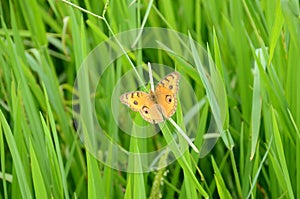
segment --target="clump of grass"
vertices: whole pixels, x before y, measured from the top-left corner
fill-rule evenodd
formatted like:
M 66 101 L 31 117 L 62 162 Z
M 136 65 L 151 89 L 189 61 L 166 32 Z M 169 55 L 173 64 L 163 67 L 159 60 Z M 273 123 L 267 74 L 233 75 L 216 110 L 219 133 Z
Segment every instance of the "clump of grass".
M 295 198 L 300 197 L 300 174 L 297 170 L 300 165 L 299 101 L 300 87 L 298 56 L 300 52 L 299 25 L 299 4 L 294 1 L 229 1 L 157 1 L 85 1 L 75 4 L 99 16 L 88 14 L 61 1 L 27 1 L 17 0 L 1 4 L 0 55 L 0 126 L 1 181 L 0 198 L 33 198 L 37 197 L 50 198 L 143 198 L 160 195 L 164 198 L 197 198 L 201 197 L 240 198 L 280 197 Z M 112 65 L 106 88 L 110 89 L 120 76 L 135 65 L 141 65 L 148 61 L 175 65 L 193 86 L 199 100 L 208 95 L 208 102 L 204 104 L 199 121 L 199 128 L 194 143 L 199 149 L 210 117 L 221 104 L 224 121 L 217 126 L 222 135 L 209 155 L 201 159 L 194 151 L 186 151 L 177 161 L 165 168 L 169 171 L 167 176 L 163 176 L 163 170 L 158 172 L 154 178 L 152 173 L 136 174 L 117 171 L 106 166 L 100 162 L 84 148 L 73 126 L 73 115 L 70 103 L 72 99 L 72 90 L 76 72 L 90 51 L 101 42 L 117 33 L 139 27 L 165 27 L 184 33 L 204 46 L 215 63 L 208 76 L 195 65 L 191 66 L 178 58 L 156 51 L 139 51 L 127 53 L 128 58 L 122 58 Z M 138 152 L 140 143 L 127 136 L 121 138 L 116 136 L 117 141 Z M 109 113 L 100 117 L 114 134 L 120 133 Z M 163 143 L 168 136 L 167 132 L 161 132 L 165 135 L 154 139 L 150 148 L 155 149 Z M 190 48 L 195 61 L 198 50 Z M 205 81 L 212 81 L 212 87 L 208 89 Z M 164 186 L 157 186 L 163 178 Z M 136 35 L 137 42 L 140 34 Z

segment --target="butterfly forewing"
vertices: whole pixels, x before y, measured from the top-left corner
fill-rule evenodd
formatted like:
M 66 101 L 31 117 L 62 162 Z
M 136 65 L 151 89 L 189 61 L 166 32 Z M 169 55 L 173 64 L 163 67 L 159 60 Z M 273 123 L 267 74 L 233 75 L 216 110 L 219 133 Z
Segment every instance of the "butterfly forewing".
M 125 104 L 130 107 L 133 111 L 140 112 L 141 116 L 147 121 L 151 123 L 158 123 L 163 121 L 163 118 L 161 114 L 157 108 L 158 108 L 157 104 L 153 101 L 153 97 L 150 96 L 153 94 L 149 94 L 141 91 L 135 91 L 137 92 L 132 92 L 126 93 L 120 96 L 120 99 L 123 104 Z
M 159 82 L 157 87 L 156 90 L 157 90 L 159 86 L 165 87 L 166 89 L 171 90 L 169 91 L 176 95 L 178 91 L 179 87 L 179 82 L 180 76 L 178 72 L 173 72 L 167 75 Z
M 145 102 L 147 100 L 144 100 L 149 98 L 149 94 L 145 92 L 139 91 L 135 91 L 137 92 L 129 92 L 124 94 L 120 96 L 120 99 L 122 103 L 127 105 L 129 107 L 134 111 L 140 111 L 140 110 Z

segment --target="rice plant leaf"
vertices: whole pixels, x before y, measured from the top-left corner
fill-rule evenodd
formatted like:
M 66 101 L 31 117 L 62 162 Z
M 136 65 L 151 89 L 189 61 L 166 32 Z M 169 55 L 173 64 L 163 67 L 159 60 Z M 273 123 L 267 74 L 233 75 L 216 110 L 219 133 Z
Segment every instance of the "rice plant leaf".
M 57 132 L 54 118 L 50 105 L 48 97 L 45 86 L 44 87 L 44 92 L 46 104 L 48 116 L 49 116 L 50 126 L 52 131 L 52 135 L 54 140 L 54 144 L 57 155 L 60 171 L 61 178 L 62 180 L 62 184 L 64 192 L 64 197 L 68 199 L 69 198 L 67 181 L 66 180 L 66 175 L 65 173 L 63 160 L 61 154 L 62 154 L 60 148 L 58 136 Z
M 169 146 L 173 154 L 178 158 L 177 160 L 180 165 L 184 171 L 184 174 L 193 184 L 203 197 L 208 198 L 208 195 L 202 186 L 199 182 L 194 174 L 191 164 L 188 162 L 187 158 L 189 158 L 190 157 L 188 153 L 181 154 L 180 151 L 179 147 L 176 143 L 169 145 Z M 173 138 L 170 128 L 167 127 L 167 125 L 163 126 L 161 126 L 162 133 L 167 143 L 172 143 Z M 188 147 L 187 144 L 187 143 L 184 139 L 184 141 L 180 143 L 183 144 L 180 148 L 183 149 Z
M 284 149 L 277 122 L 274 109 L 273 107 L 271 112 L 273 128 L 275 144 L 276 148 L 276 152 L 278 156 L 278 158 L 280 162 L 281 168 L 284 175 L 284 180 L 287 186 L 287 188 L 288 194 L 290 198 L 294 198 L 293 188 L 292 187 L 289 175 L 288 167 L 287 166 L 286 159 L 284 153 Z
M 275 19 L 274 24 L 271 31 L 270 42 L 270 50 L 268 62 L 268 66 L 270 65 L 274 55 L 275 48 L 277 44 L 277 42 L 281 33 L 282 33 L 282 29 L 284 22 L 284 20 L 280 4 L 281 4 L 281 1 L 279 0 L 277 0 L 276 5 L 275 15 Z
M 35 196 L 38 198 L 47 198 L 47 194 L 48 195 L 46 190 L 45 185 L 41 171 L 39 163 L 37 159 L 37 157 L 34 151 L 32 144 L 32 142 L 30 142 L 30 154 L 32 166 L 32 176 L 34 187 L 35 192 Z
M 35 40 L 34 41 L 37 47 L 43 46 L 47 46 L 48 41 L 47 43 L 46 33 L 43 21 L 39 11 L 38 2 L 34 0 L 30 0 L 26 1 L 19 1 L 20 6 L 23 14 L 24 19 L 26 22 L 27 26 L 30 30 L 30 31 L 34 36 Z
M 129 160 L 131 165 L 137 173 L 128 174 L 131 175 L 132 175 L 133 182 L 132 180 L 133 185 L 132 188 L 133 188 L 132 192 L 133 194 L 133 198 L 146 198 L 146 194 L 144 180 L 144 175 L 139 171 L 142 171 L 142 159 L 140 159 L 140 156 L 136 155 L 133 156 L 133 158 L 130 154 Z M 130 148 L 130 152 L 132 152 L 132 154 L 139 154 L 140 152 L 141 143 L 139 143 L 140 140 L 134 137 L 131 137 Z M 136 131 L 135 127 L 131 130 Z
M 42 113 L 40 113 L 41 123 L 42 121 L 43 128 L 45 135 L 45 136 L 47 151 L 48 152 L 46 157 L 49 158 L 49 167 L 51 170 L 51 175 L 50 177 L 52 186 L 54 191 L 50 194 L 55 198 L 63 198 L 63 194 L 62 177 L 60 173 L 59 163 L 58 162 L 57 153 L 56 153 L 52 137 L 50 132 L 50 128 L 46 123 L 43 116 L 42 117 Z
M 3 130 L 4 134 L 6 140 L 14 162 L 14 167 L 15 167 L 18 178 L 18 181 L 21 192 L 23 198 L 29 198 L 29 199 L 33 198 L 33 196 L 29 188 L 29 179 L 26 178 L 25 173 L 22 162 L 20 157 L 20 153 L 17 148 L 15 140 L 13 136 L 10 128 L 5 118 L 1 109 L 0 110 L 0 122 L 2 125 Z
M 225 122 L 225 118 L 226 110 L 224 110 L 226 106 L 219 106 L 217 98 L 219 97 L 220 101 L 221 100 L 225 98 L 224 94 L 224 91 L 222 96 L 215 96 L 219 89 L 215 90 L 216 87 L 221 88 L 223 87 L 221 85 L 217 86 L 214 86 L 216 85 L 210 83 L 209 79 L 207 77 L 206 72 L 203 65 L 193 40 L 192 39 L 190 35 L 189 34 L 189 39 L 192 52 L 196 67 L 199 75 L 201 79 L 207 93 L 207 95 L 213 114 L 215 120 L 217 125 L 218 132 L 222 138 L 226 146 L 231 150 L 234 144 L 233 140 L 230 134 L 225 134 L 223 130 L 223 123 Z M 210 55 L 211 54 L 208 54 L 209 64 L 209 68 L 211 71 L 212 76 L 214 76 L 214 81 L 218 81 L 214 84 L 217 84 L 223 82 L 219 79 L 219 75 L 216 72 L 213 65 Z M 221 116 L 221 112 L 220 108 L 222 108 L 222 114 Z
M 211 156 L 212 164 L 212 165 L 214 169 L 215 174 L 214 175 L 216 182 L 218 190 L 219 195 L 221 199 L 229 199 L 233 197 L 230 194 L 230 193 L 227 188 L 220 172 L 216 163 L 213 157 L 214 156 Z
M 94 158 L 88 151 L 86 154 L 87 158 L 88 184 L 88 198 L 92 199 L 95 198 L 105 198 L 105 194 L 104 189 L 105 185 L 102 180 L 100 175 L 99 168 L 97 164 L 97 159 Z
M 251 189 L 250 190 L 248 194 L 247 198 L 250 198 L 252 190 L 253 190 L 256 185 L 259 175 L 262 169 L 263 165 L 267 158 L 269 154 L 269 150 L 270 150 L 273 139 L 273 137 L 272 137 L 268 144 L 267 149 L 261 161 L 260 162 L 259 166 L 257 170 L 253 180 L 252 181 Z
M 258 64 L 265 66 L 266 65 L 263 54 L 261 49 L 256 49 L 256 54 L 258 58 L 259 59 L 255 62 L 253 73 L 254 77 L 253 86 L 252 107 L 251 116 L 251 151 L 250 158 L 252 161 L 255 151 L 256 151 L 256 147 L 259 135 L 260 126 L 261 114 L 261 109 L 262 105 L 261 94 L 260 71 L 258 68 Z M 257 61 L 260 61 L 260 63 L 256 63 L 258 62 Z
M 5 157 L 4 141 L 3 132 L 1 122 L 0 124 L 0 153 L 1 169 L 1 175 L 0 177 L 2 180 L 4 194 L 4 198 L 7 199 L 8 199 L 7 180 L 8 181 L 9 181 L 8 176 L 6 174 L 5 159 L 6 155 Z M 11 180 L 12 182 L 12 179 Z

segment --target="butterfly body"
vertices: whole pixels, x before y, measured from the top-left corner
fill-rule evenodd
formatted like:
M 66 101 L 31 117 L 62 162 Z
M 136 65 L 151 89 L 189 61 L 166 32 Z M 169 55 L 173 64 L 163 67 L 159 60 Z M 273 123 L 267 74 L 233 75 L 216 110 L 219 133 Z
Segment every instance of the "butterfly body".
M 125 104 L 130 107 L 134 111 L 139 112 L 143 118 L 147 121 L 151 123 L 159 123 L 165 120 L 163 118 L 169 118 L 176 112 L 177 102 L 176 95 L 178 91 L 180 75 L 176 72 L 173 72 L 164 77 L 158 84 L 154 91 L 152 90 L 148 93 L 141 91 L 129 92 L 122 95 L 120 97 L 121 102 Z

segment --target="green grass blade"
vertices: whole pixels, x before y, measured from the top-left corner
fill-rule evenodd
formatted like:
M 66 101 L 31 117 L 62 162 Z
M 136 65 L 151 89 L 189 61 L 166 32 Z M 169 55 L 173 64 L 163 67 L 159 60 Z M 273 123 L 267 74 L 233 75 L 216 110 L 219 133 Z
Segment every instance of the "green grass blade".
M 130 168 L 134 168 L 133 171 L 137 172 L 135 173 L 129 173 L 128 176 L 131 176 L 132 182 L 131 180 L 132 186 L 132 194 L 133 198 L 142 198 L 140 199 L 146 198 L 146 194 L 144 180 L 144 175 L 141 173 L 142 169 L 142 161 L 139 156 L 133 154 L 138 154 L 140 151 L 142 147 L 142 144 L 138 138 L 132 137 L 131 136 L 130 145 L 130 152 L 132 152 L 132 155 L 129 155 L 129 164 Z M 137 130 L 134 127 L 132 130 L 133 132 Z
M 188 152 L 186 152 L 182 155 L 181 153 L 180 155 L 180 150 L 177 145 L 173 143 L 169 145 L 170 148 L 175 157 L 179 158 L 177 160 L 184 172 L 184 174 L 188 181 L 190 181 L 197 190 L 206 198 L 208 197 L 208 195 L 199 182 L 194 174 L 190 160 L 187 160 L 191 157 L 190 156 Z M 166 126 L 165 125 L 163 129 L 162 127 L 162 133 L 167 143 L 172 143 L 173 139 L 174 139 L 169 128 Z M 187 144 L 188 143 L 184 140 L 185 141 L 181 142 L 182 146 L 179 147 L 183 149 L 184 149 L 188 147 Z
M 237 191 L 240 198 L 242 198 L 242 190 L 240 181 L 237 167 L 233 151 L 231 149 L 230 154 L 230 156 L 232 164 L 232 167 L 234 175 L 236 186 Z
M 227 188 L 226 187 L 225 183 L 220 172 L 216 163 L 213 157 L 211 157 L 212 165 L 214 169 L 215 175 L 214 175 L 216 182 L 218 190 L 219 195 L 221 199 L 225 199 L 229 198 L 228 199 L 232 198 L 232 197 L 229 192 Z
M 44 86 L 44 92 L 47 109 L 48 114 L 50 123 L 51 131 L 52 129 L 52 134 L 54 141 L 55 148 L 57 155 L 60 171 L 62 182 L 62 184 L 64 192 L 64 196 L 65 198 L 69 198 L 67 181 L 66 180 L 67 177 L 65 173 L 63 161 L 61 154 L 62 154 L 60 148 L 58 136 L 54 119 L 51 108 L 49 103 L 48 96 Z
M 247 197 L 248 198 L 250 198 L 250 196 L 252 192 L 252 191 L 256 185 L 259 175 L 262 169 L 264 163 L 266 159 L 269 154 L 269 150 L 270 150 L 273 139 L 271 139 L 267 147 L 267 149 L 261 161 L 260 162 L 260 163 L 254 178 L 252 182 L 251 188 Z
M 259 63 L 255 62 L 254 71 L 253 93 L 252 100 L 251 120 L 251 151 L 250 158 L 252 161 L 255 151 L 256 151 L 256 147 L 259 135 L 260 126 L 261 114 L 261 108 L 262 104 L 261 95 L 261 85 L 260 72 L 257 65 L 258 64 Z M 260 49 L 256 51 L 258 57 L 261 62 L 260 64 L 264 66 L 265 66 L 265 61 L 261 49 Z
M 1 160 L 0 158 L 1 164 L 1 177 L 3 186 L 4 198 L 7 199 L 8 199 L 7 180 L 8 181 L 6 173 L 5 160 L 5 152 L 4 145 L 3 132 L 1 122 L 0 124 L 0 154 Z
M 205 68 L 204 70 L 203 62 L 201 61 L 199 56 L 195 45 L 190 35 L 189 37 L 190 43 L 193 56 L 198 73 L 206 90 L 208 99 L 216 122 L 218 132 L 222 138 L 224 142 L 229 149 L 230 149 L 234 146 L 233 140 L 230 134 L 223 133 L 223 123 L 225 122 L 226 112 L 226 105 L 221 105 L 224 103 L 224 99 L 221 104 L 217 103 L 221 100 L 225 98 L 225 91 L 223 87 L 223 85 L 221 85 L 222 81 L 219 76 L 219 75 L 214 69 L 214 67 L 211 59 L 210 58 L 210 53 L 208 56 L 209 62 L 209 68 L 211 72 L 212 83 L 211 84 L 208 78 L 207 79 Z
M 32 167 L 32 176 L 34 187 L 35 192 L 35 196 L 38 198 L 48 198 L 47 195 L 48 195 L 46 190 L 45 185 L 41 171 L 40 166 L 39 164 L 36 156 L 31 142 L 30 143 L 30 152 Z
M 276 4 L 275 19 L 270 38 L 270 51 L 269 55 L 268 66 L 270 65 L 273 57 L 274 56 L 275 48 L 277 44 L 279 37 L 282 32 L 282 28 L 284 23 L 284 19 L 282 13 L 280 3 L 282 2 L 279 0 L 277 0 Z
M 97 164 L 97 159 L 94 158 L 91 154 L 87 152 L 87 166 L 88 176 L 88 198 L 92 199 L 95 198 L 105 198 L 105 192 L 104 190 L 105 184 L 101 178 L 98 165 Z
M 39 11 L 38 2 L 34 0 L 31 0 L 27 1 L 18 1 L 18 2 L 20 5 L 23 15 L 24 19 L 26 22 L 26 24 L 30 30 L 30 31 L 34 36 L 35 40 L 34 41 L 37 47 L 42 46 L 47 46 L 47 39 L 46 37 L 44 24 L 42 20 L 42 18 Z
M 22 162 L 20 157 L 20 153 L 17 148 L 16 143 L 10 128 L 4 116 L 2 111 L 0 109 L 0 121 L 2 124 L 3 131 L 10 151 L 11 152 L 14 163 L 14 167 L 15 167 L 18 178 L 19 185 L 21 192 L 23 198 L 33 198 L 32 194 L 29 188 L 30 187 L 28 183 L 29 179 L 26 178 L 25 173 Z
M 278 126 L 276 117 L 275 116 L 275 110 L 272 108 L 271 112 L 272 116 L 272 120 L 274 136 L 275 143 L 277 155 L 280 162 L 281 168 L 284 175 L 283 177 L 287 187 L 288 194 L 290 198 L 294 198 L 294 195 L 291 183 L 288 169 L 285 156 L 284 154 L 284 150 Z
M 298 0 L 262 0 L 258 1 L 244 0 L 220 1 L 216 0 L 170 1 L 137 0 L 115 1 L 110 0 L 88 1 L 50 0 L 12 0 L 0 4 L 0 147 L 1 173 L 0 198 L 143 198 L 147 197 L 180 198 L 218 197 L 247 198 L 299 198 L 300 168 L 300 103 L 300 69 L 299 64 L 300 46 L 299 27 L 300 6 Z M 211 130 L 209 121 L 212 115 L 217 117 L 218 128 L 223 140 L 215 143 L 207 156 L 203 157 L 191 150 L 181 136 L 164 129 L 151 138 L 134 140 L 116 125 L 124 118 L 115 118 L 111 112 L 112 92 L 124 73 L 148 62 L 163 64 L 177 70 L 194 91 L 197 100 L 190 100 L 188 92 L 182 90 L 174 119 L 183 131 L 190 135 L 194 144 L 199 148 L 208 140 L 205 134 Z M 172 146 L 167 158 L 173 153 L 178 155 L 176 161 L 156 173 L 131 174 L 108 167 L 105 163 L 114 163 L 115 154 L 112 148 L 107 150 L 105 162 L 99 160 L 94 155 L 102 150 L 89 151 L 88 142 L 98 143 L 90 136 L 82 143 L 73 123 L 75 115 L 72 109 L 72 95 L 78 95 L 88 132 L 94 128 L 90 115 L 94 107 L 104 133 L 120 146 L 140 153 L 156 151 L 176 138 L 177 146 Z M 120 38 L 117 44 L 106 43 L 107 50 L 98 53 L 99 62 L 93 62 L 94 66 L 110 65 L 104 70 L 97 68 L 103 74 L 98 85 L 100 95 L 88 92 L 89 86 L 73 89 L 77 71 L 92 50 L 99 44 L 120 33 L 140 27 L 144 30 L 135 32 L 130 38 Z M 154 40 L 144 37 L 145 27 L 167 28 L 191 36 L 186 39 L 196 38 L 195 47 L 189 41 L 161 34 L 155 35 Z M 142 170 L 148 162 L 135 157 L 130 162 L 135 169 Z M 200 46 L 207 48 L 205 71 L 200 64 L 194 64 L 204 59 Z M 111 63 L 112 53 L 122 47 L 123 54 Z M 158 42 L 159 49 L 145 49 L 142 45 Z M 181 123 L 194 119 L 197 126 L 191 128 Z M 145 124 L 140 116 L 133 121 L 140 126 Z M 92 96 L 96 98 L 95 107 L 88 103 Z M 136 80 L 128 79 L 124 88 L 133 84 Z M 171 47 L 159 39 L 172 40 Z M 123 48 L 137 42 L 137 48 Z M 182 154 L 178 153 L 182 147 L 188 150 Z M 256 55 L 256 49 L 262 49 L 263 53 Z M 187 106 L 193 107 L 190 111 L 184 112 Z M 187 53 L 179 57 L 177 51 Z M 198 121 L 194 116 L 199 113 Z
M 53 187 L 53 192 L 51 192 L 51 195 L 55 198 L 62 198 L 63 196 L 62 176 L 61 177 L 60 170 L 57 155 L 57 153 L 54 146 L 53 140 L 51 136 L 50 129 L 51 129 L 46 123 L 41 113 L 40 116 L 42 123 L 45 135 L 47 151 L 48 152 L 46 157 L 50 158 L 49 159 L 49 167 L 51 170 L 51 174 L 50 178 L 51 180 L 51 184 Z

